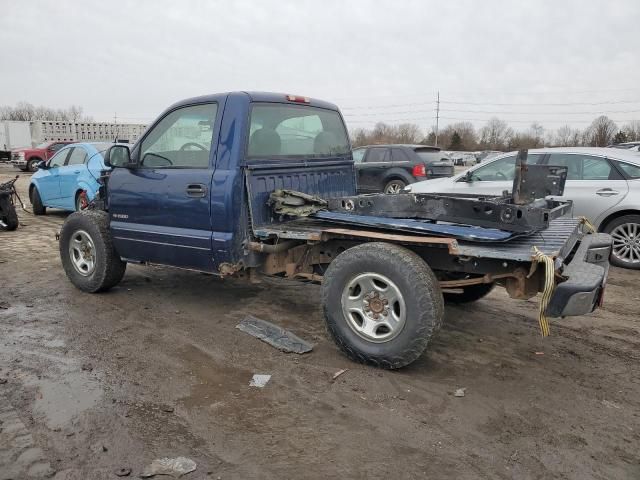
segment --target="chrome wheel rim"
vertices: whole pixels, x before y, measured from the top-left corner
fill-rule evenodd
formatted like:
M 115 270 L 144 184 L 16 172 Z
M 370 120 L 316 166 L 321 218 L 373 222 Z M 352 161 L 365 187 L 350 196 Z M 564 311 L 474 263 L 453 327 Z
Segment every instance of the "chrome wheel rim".
M 69 254 L 72 264 L 77 272 L 81 275 L 88 276 L 92 274 L 95 268 L 95 260 L 96 256 L 95 251 L 95 246 L 93 240 L 87 232 L 83 230 L 78 230 L 71 236 L 69 247 Z
M 387 186 L 385 190 L 385 193 L 390 194 L 396 194 L 400 193 L 403 187 L 401 184 L 397 183 L 394 182 Z
M 402 330 L 406 322 L 406 307 L 403 295 L 397 285 L 388 278 L 379 274 L 370 272 L 358 275 L 348 282 L 344 289 L 341 300 L 343 314 L 350 328 L 360 337 L 370 342 L 381 343 L 389 341 L 396 337 Z
M 618 226 L 612 230 L 611 235 L 613 239 L 613 255 L 621 261 L 626 263 L 635 264 L 640 263 L 640 224 L 632 223 L 626 223 Z

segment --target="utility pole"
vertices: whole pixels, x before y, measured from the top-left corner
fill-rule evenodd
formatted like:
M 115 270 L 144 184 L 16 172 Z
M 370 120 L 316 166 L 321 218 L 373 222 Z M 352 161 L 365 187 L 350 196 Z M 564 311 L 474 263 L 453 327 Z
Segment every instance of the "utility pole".
M 436 109 L 436 118 L 435 139 L 435 146 L 439 145 L 438 144 L 439 123 L 439 110 L 440 102 L 439 91 L 437 92 Z

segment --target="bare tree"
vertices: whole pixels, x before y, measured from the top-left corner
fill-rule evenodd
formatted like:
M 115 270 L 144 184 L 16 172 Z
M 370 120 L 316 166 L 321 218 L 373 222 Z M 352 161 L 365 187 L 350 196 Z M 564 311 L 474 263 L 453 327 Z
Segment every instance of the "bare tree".
M 552 143 L 556 146 L 566 147 L 571 146 L 578 146 L 581 142 L 581 136 L 579 130 L 573 129 L 568 125 L 564 125 L 557 130 L 555 136 Z
M 399 124 L 396 130 L 395 140 L 397 143 L 414 144 L 418 143 L 423 137 L 418 126 L 414 124 L 409 123 Z
M 587 131 L 589 145 L 601 147 L 609 145 L 618 129 L 616 124 L 606 116 L 602 115 L 594 120 Z
M 358 129 L 351 132 L 352 143 L 355 147 L 366 145 L 407 143 L 412 144 L 421 142 L 423 137 L 418 126 L 414 124 L 407 123 L 393 126 L 380 122 L 374 126 L 373 130 Z
M 5 120 L 28 121 L 41 121 L 46 120 L 69 121 L 77 122 L 80 121 L 92 121 L 91 117 L 84 116 L 82 113 L 82 107 L 73 105 L 67 109 L 54 109 L 43 106 L 35 106 L 27 102 L 18 102 L 15 107 L 5 106 L 0 107 L 0 119 Z
M 622 130 L 624 131 L 627 137 L 627 141 L 640 141 L 640 120 L 632 120 L 625 125 Z
M 480 145 L 484 148 L 492 150 L 503 150 L 507 145 L 509 140 L 513 134 L 513 130 L 509 127 L 507 123 L 493 116 L 480 131 Z

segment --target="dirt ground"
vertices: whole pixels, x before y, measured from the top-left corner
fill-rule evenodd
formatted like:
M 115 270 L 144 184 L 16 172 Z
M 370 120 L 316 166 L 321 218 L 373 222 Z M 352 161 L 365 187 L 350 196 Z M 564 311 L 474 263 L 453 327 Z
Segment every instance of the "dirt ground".
M 16 232 L 0 232 L 0 480 L 51 477 L 57 479 L 116 479 L 115 470 L 129 468 L 133 479 L 155 458 L 184 456 L 195 460 L 198 468 L 184 479 L 384 478 L 475 479 L 640 479 L 640 273 L 612 268 L 603 308 L 594 315 L 551 321 L 552 336 L 542 340 L 538 331 L 535 301 L 515 301 L 499 290 L 470 307 L 447 306 L 446 322 L 426 354 L 410 367 L 397 371 L 383 371 L 352 363 L 340 354 L 325 334 L 316 286 L 250 286 L 174 269 L 129 266 L 123 282 L 107 294 L 82 294 L 68 282 L 60 264 L 55 234 L 66 215 L 52 210 L 40 218 L 21 212 L 22 225 Z M 315 343 L 314 351 L 305 355 L 285 354 L 234 328 L 248 314 L 272 321 Z M 273 375 L 263 390 L 248 385 L 254 373 Z M 0 181 L 8 179 L 12 169 L 0 166 Z M 30 177 L 22 176 L 19 189 L 24 193 Z M 457 388 L 466 388 L 464 398 L 452 395 Z M 332 382 L 332 375 L 342 368 L 349 370 Z

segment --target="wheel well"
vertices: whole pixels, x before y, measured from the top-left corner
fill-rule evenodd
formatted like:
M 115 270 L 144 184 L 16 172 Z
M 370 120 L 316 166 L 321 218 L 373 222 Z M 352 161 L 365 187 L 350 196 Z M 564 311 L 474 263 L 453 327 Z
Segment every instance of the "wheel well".
M 626 215 L 639 215 L 640 211 L 636 210 L 623 210 L 614 213 L 605 218 L 600 224 L 598 229 L 601 233 L 606 229 L 607 225 L 616 219 Z
M 394 180 L 398 180 L 403 182 L 407 184 L 410 183 L 407 179 L 408 178 L 403 178 L 403 177 L 396 173 L 390 175 L 384 179 L 384 183 L 385 185 Z
M 26 161 L 29 162 L 34 161 L 34 160 L 38 161 L 42 161 L 41 157 L 33 156 L 31 157 Z

